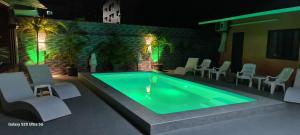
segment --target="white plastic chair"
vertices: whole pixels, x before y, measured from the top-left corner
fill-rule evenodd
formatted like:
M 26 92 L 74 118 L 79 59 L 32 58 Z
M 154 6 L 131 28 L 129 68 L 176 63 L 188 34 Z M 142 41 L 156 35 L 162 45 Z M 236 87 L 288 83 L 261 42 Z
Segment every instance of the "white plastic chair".
M 244 64 L 242 70 L 239 72 L 237 72 L 236 77 L 236 85 L 238 85 L 238 80 L 240 79 L 245 80 L 249 80 L 249 87 L 252 87 L 252 79 L 255 73 L 256 67 L 256 65 L 255 64 L 251 64 L 247 63 L 249 64 Z
M 273 94 L 274 94 L 274 93 L 276 86 L 281 86 L 283 89 L 285 93 L 285 82 L 288 81 L 288 80 L 292 74 L 294 70 L 293 68 L 287 67 L 289 68 L 284 68 L 279 75 L 275 77 L 269 76 L 267 76 L 265 81 L 264 82 L 265 85 L 271 86 L 270 89 L 270 93 Z M 263 88 L 264 90 L 264 87 Z
M 209 78 L 213 77 L 212 76 L 212 74 L 216 74 L 216 80 L 219 80 L 220 75 L 224 75 L 224 77 L 225 77 L 228 70 L 231 64 L 231 62 L 229 61 L 224 61 L 224 62 L 219 68 L 213 67 L 210 71 Z
M 167 73 L 173 74 L 184 75 L 188 72 L 190 71 L 194 73 L 195 76 L 195 70 L 197 66 L 199 59 L 200 58 L 188 58 L 188 60 L 185 66 L 186 67 L 178 67 L 174 70 L 169 70 Z
M 289 87 L 286 91 L 284 98 L 284 101 L 298 103 L 300 103 L 300 69 L 297 69 L 297 71 L 293 87 Z
M 211 60 L 209 59 L 204 59 L 199 67 L 197 67 L 196 71 L 200 71 L 201 73 L 201 77 L 204 77 L 204 73 L 205 71 L 209 71 L 211 69 L 209 69 L 211 62 Z

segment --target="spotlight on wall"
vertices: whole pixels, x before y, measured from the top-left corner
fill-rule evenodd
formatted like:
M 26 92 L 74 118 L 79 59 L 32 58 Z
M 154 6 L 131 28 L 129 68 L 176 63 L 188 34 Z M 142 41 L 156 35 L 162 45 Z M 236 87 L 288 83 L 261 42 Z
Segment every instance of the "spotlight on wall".
M 151 45 L 155 38 L 156 37 L 152 34 L 147 34 L 145 37 L 145 42 L 147 45 Z
M 46 33 L 44 32 L 39 32 L 38 35 L 39 33 L 38 40 L 39 51 L 45 51 L 46 49 Z

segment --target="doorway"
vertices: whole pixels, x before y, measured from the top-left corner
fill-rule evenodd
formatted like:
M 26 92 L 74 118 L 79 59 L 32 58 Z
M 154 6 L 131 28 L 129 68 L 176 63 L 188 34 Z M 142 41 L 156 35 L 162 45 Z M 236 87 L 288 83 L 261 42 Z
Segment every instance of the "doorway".
M 231 70 L 234 74 L 235 73 L 241 70 L 242 69 L 243 59 L 243 48 L 244 36 L 244 32 L 235 32 L 237 33 L 233 33 L 232 44 L 232 52 L 231 59 L 232 63 Z

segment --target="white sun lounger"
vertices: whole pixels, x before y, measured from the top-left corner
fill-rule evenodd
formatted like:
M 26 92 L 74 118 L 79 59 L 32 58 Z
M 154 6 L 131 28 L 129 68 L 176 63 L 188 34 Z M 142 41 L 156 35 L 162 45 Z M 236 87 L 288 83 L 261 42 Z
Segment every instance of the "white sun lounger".
M 298 103 L 300 103 L 300 69 L 297 69 L 296 77 L 294 83 L 293 87 L 289 87 L 286 91 L 284 98 L 284 101 Z
M 190 71 L 194 73 L 195 76 L 195 70 L 197 66 L 199 59 L 200 58 L 188 58 L 187 62 L 185 66 L 186 67 L 178 67 L 174 70 L 169 70 L 167 73 L 173 74 L 184 75 L 188 72 Z
M 54 89 L 54 93 L 60 98 L 63 99 L 67 99 L 76 97 L 81 96 L 81 95 L 79 91 L 76 87 L 76 86 L 71 83 L 65 82 L 58 83 L 54 83 L 51 72 L 50 71 L 47 65 L 29 65 L 31 66 L 27 66 L 27 68 L 34 86 L 45 85 L 46 85 L 50 84 L 53 89 Z
M 4 73 L 0 74 L 0 97 L 3 109 L 6 112 L 10 112 L 20 110 L 26 110 L 31 112 L 37 116 L 42 122 L 44 122 L 58 118 L 63 116 L 70 115 L 71 113 L 69 109 L 65 103 L 60 99 L 54 96 L 50 96 L 38 97 L 34 96 L 31 88 L 24 75 L 25 74 L 21 72 L 18 72 L 14 73 Z

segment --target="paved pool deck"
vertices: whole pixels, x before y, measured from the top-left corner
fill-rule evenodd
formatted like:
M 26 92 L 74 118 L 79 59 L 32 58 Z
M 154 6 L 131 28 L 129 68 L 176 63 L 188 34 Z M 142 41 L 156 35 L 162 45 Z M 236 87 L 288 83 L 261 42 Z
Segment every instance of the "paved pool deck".
M 29 122 L 36 119 L 28 112 L 21 112 L 22 114 L 7 115 L 0 111 L 0 134 L 3 135 L 50 135 L 141 135 L 143 133 L 97 96 L 93 93 L 85 86 L 75 78 L 65 77 L 61 77 L 58 79 L 72 82 L 79 88 L 82 95 L 82 97 L 66 100 L 66 103 L 72 112 L 72 115 L 58 119 L 45 123 L 43 127 L 9 127 L 8 122 Z M 216 135 L 220 134 L 225 135 L 296 135 L 300 134 L 300 105 L 288 103 L 286 109 L 265 114 L 263 114 L 219 122 L 195 127 L 176 130 L 170 132 L 162 133 L 165 135 Z M 197 81 L 217 85 L 255 94 L 261 95 L 275 99 L 281 100 L 283 94 L 280 90 L 272 96 L 267 92 L 259 91 L 253 88 L 249 88 L 245 85 L 234 86 L 234 84 L 227 81 L 217 81 L 204 79 L 192 76 L 185 77 L 185 79 Z

